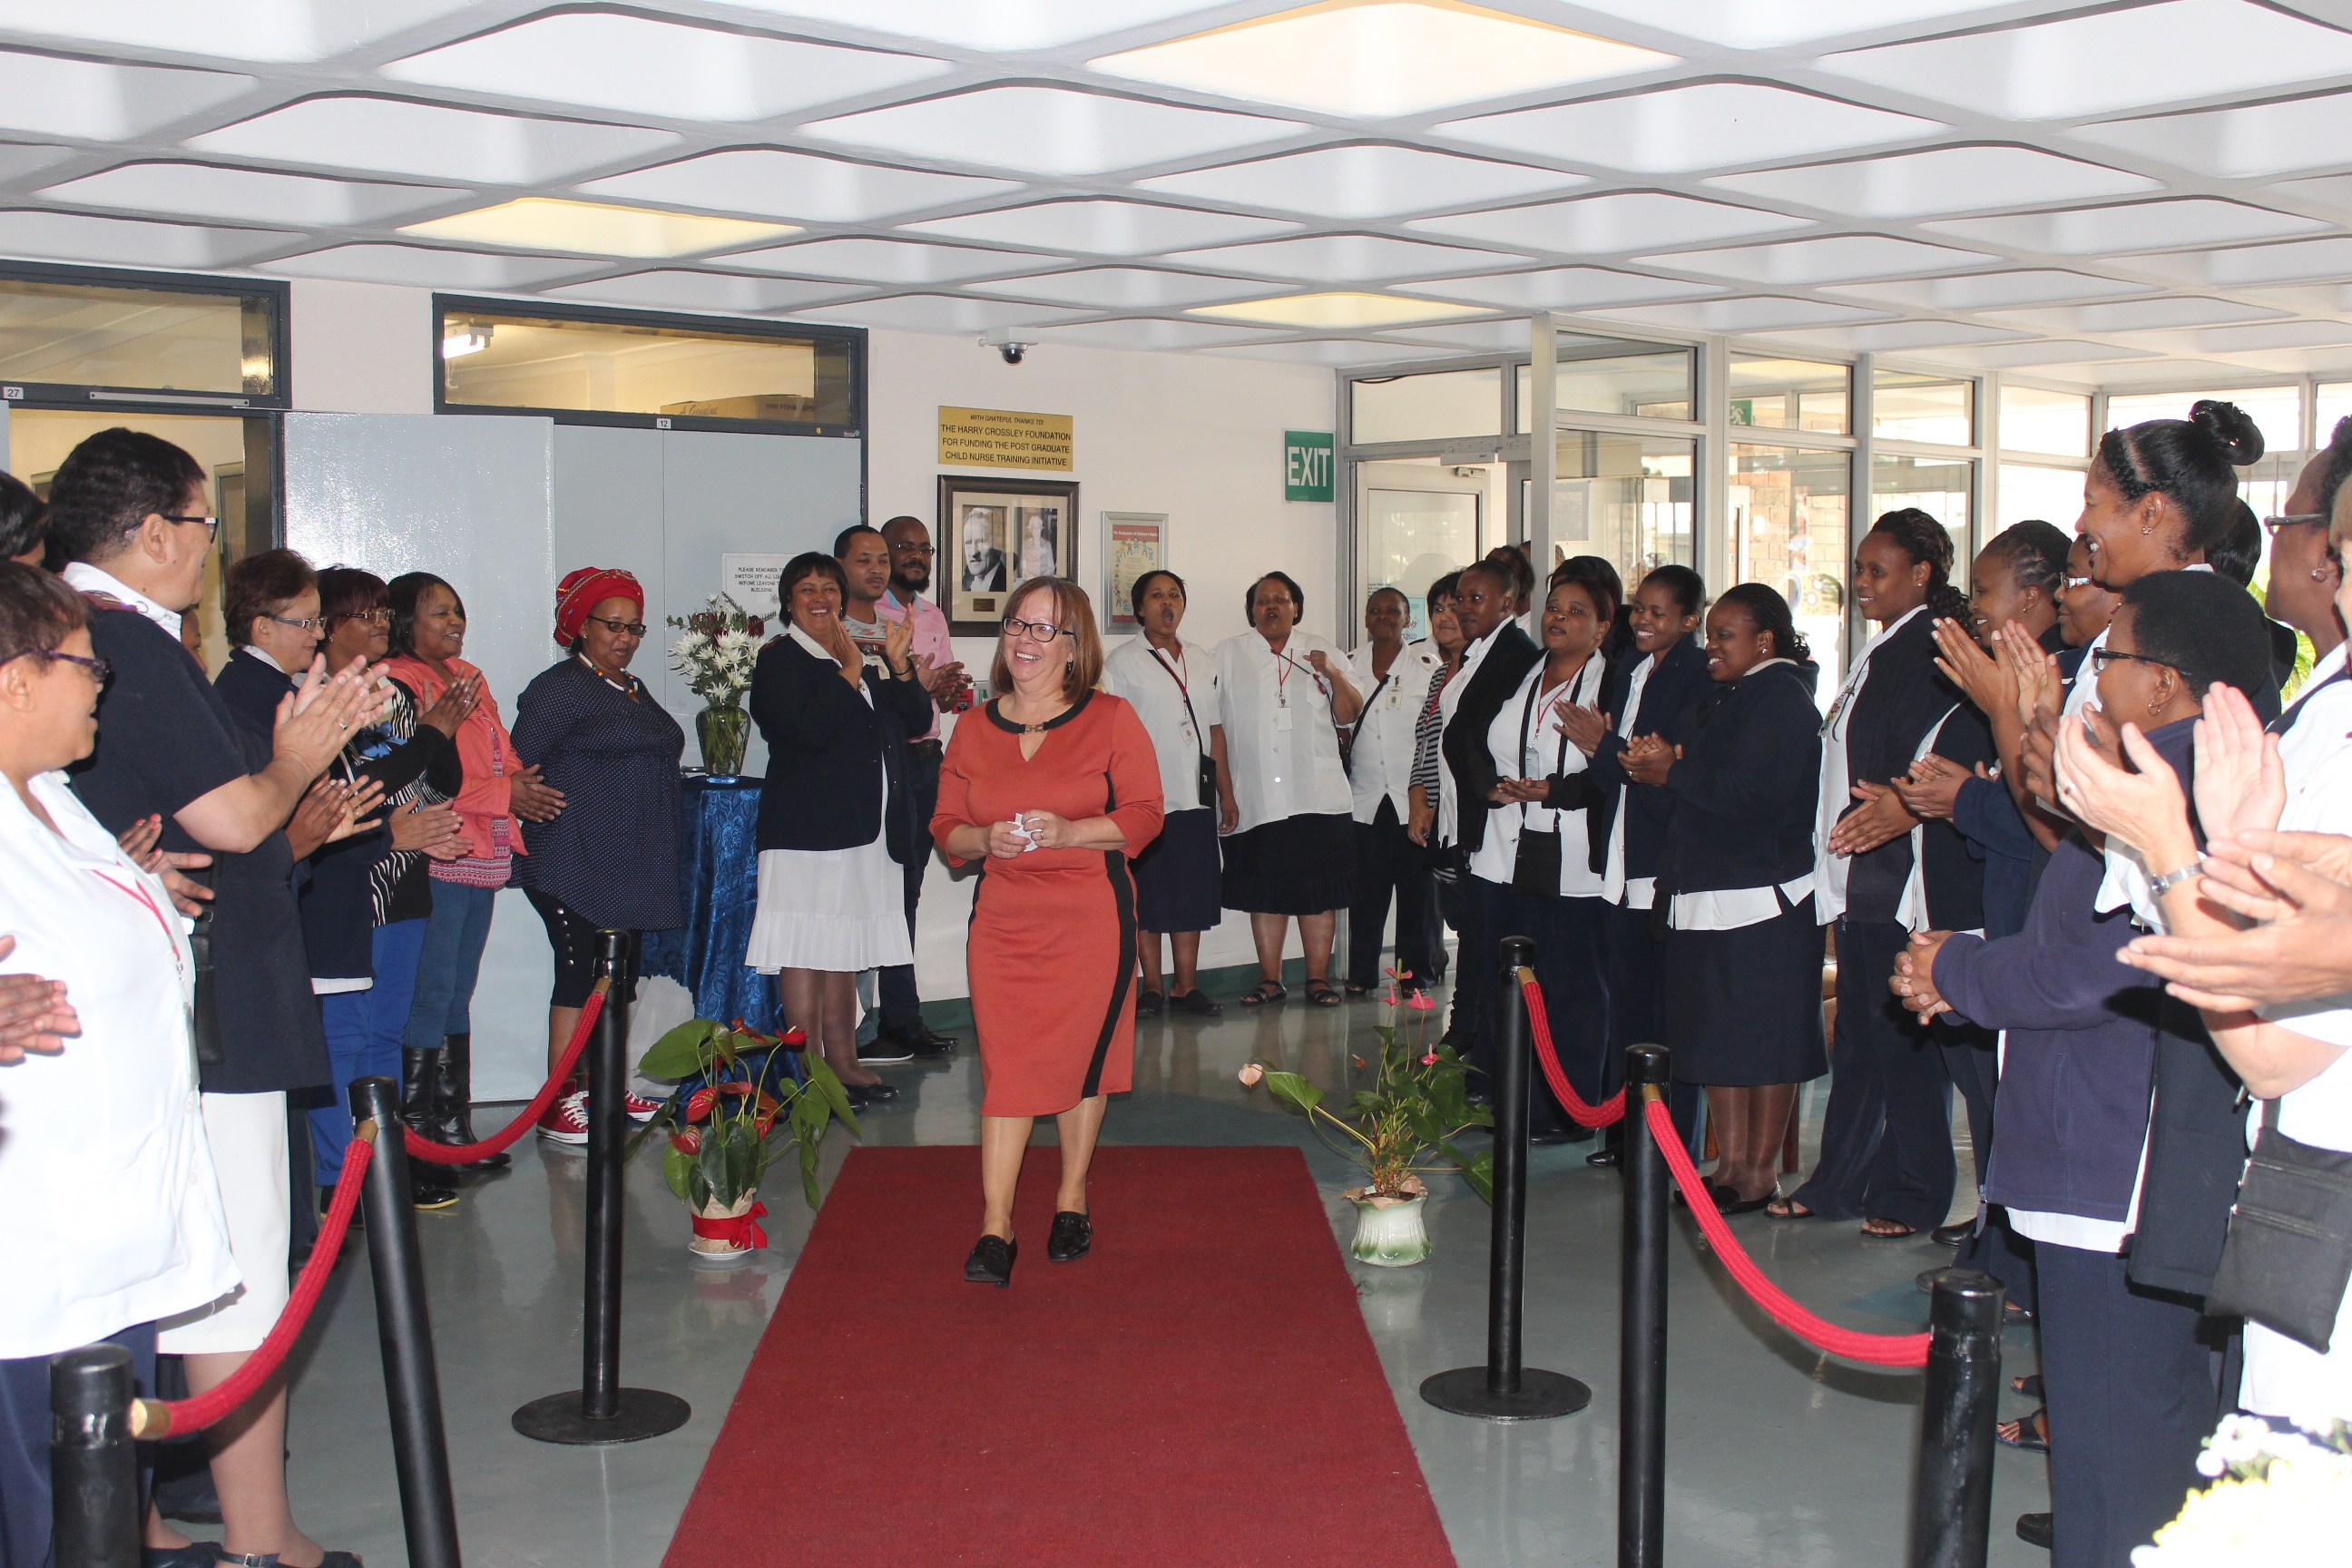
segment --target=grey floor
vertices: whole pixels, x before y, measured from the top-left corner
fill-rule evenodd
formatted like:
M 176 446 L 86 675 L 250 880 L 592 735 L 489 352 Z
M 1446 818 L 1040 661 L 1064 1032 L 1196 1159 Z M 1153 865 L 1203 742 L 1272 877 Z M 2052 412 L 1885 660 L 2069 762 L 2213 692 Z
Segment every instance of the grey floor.
M 511 1431 L 510 1412 L 530 1398 L 579 1385 L 583 1160 L 529 1139 L 508 1173 L 470 1182 L 457 1209 L 421 1216 L 463 1542 L 470 1568 L 648 1568 L 658 1562 L 811 1222 L 796 1194 L 770 1194 L 770 1251 L 731 1271 L 690 1265 L 684 1216 L 649 1157 L 628 1172 L 624 1381 L 688 1398 L 694 1418 L 673 1436 L 611 1449 L 543 1447 Z M 1571 1147 L 1535 1150 L 1529 1203 L 1527 1363 L 1581 1377 L 1595 1392 L 1586 1411 L 1554 1422 L 1490 1426 L 1424 1406 L 1415 1390 L 1430 1372 L 1484 1362 L 1487 1209 L 1449 1180 L 1430 1205 L 1436 1257 L 1409 1271 L 1354 1267 L 1365 1318 L 1463 1568 L 1614 1563 L 1619 1182 Z M 1687 1216 L 1676 1212 L 1672 1261 L 1666 1561 L 1676 1568 L 1879 1568 L 1903 1559 L 1920 1375 L 1830 1362 L 1775 1328 L 1728 1283 Z M 1291 1003 L 1271 1013 L 1141 1026 L 1134 1094 L 1112 1105 L 1105 1137 L 1129 1143 L 1305 1146 L 1339 1240 L 1352 1231 L 1351 1168 L 1315 1145 L 1297 1120 L 1235 1084 L 1234 1071 L 1255 1057 L 1338 1089 L 1384 1010 L 1361 1000 L 1332 1012 L 1304 1007 L 1294 986 Z M 366 1269 L 356 1248 L 337 1274 L 301 1350 L 293 1384 L 290 1479 L 299 1517 L 314 1537 L 383 1568 L 405 1562 Z M 1874 1332 L 1916 1331 L 1926 1321 L 1913 1276 L 1949 1256 L 1927 1240 L 1864 1241 L 1852 1224 L 1773 1224 L 1759 1215 L 1733 1221 L 1752 1256 L 1788 1290 L 1833 1321 Z M 905 1092 L 865 1121 L 874 1145 L 976 1142 L 980 1074 L 970 1046 L 947 1063 L 883 1069 Z M 2004 1449 L 1998 1452 L 1991 1564 L 2039 1566 L 2047 1555 L 2014 1539 L 2013 1516 L 2049 1506 L 2043 1459 Z M 745 1528 L 789 1534 L 793 1487 L 779 1476 L 777 1514 Z M 2006 1371 L 2032 1370 L 2031 1335 L 2011 1331 Z M 889 1458 L 876 1456 L 873 1506 L 889 1506 Z M 1808 1162 L 1826 1086 L 1806 1100 Z M 1118 1215 L 1101 1215 L 1106 1245 L 1115 1245 Z M 856 1441 L 854 1433 L 810 1432 L 811 1441 Z M 828 1170 L 849 1142 L 835 1132 Z M 1097 1486 L 1089 1506 L 1118 1507 Z

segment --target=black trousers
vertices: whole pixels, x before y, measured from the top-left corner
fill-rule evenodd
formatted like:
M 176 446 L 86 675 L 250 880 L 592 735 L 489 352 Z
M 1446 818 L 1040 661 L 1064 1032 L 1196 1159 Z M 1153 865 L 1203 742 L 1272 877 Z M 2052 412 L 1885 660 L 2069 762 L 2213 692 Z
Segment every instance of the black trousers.
M 2035 1246 L 2041 1295 L 2040 1334 L 2051 1439 L 2050 1465 L 2054 1532 L 2052 1568 L 2128 1568 L 2130 1552 L 2178 1513 L 2186 1492 L 2200 1484 L 2195 1467 L 2200 1447 L 2221 1413 L 2212 1351 L 2199 1336 L 2200 1310 L 2189 1299 L 2145 1289 L 2127 1281 L 2124 1258 L 2043 1242 Z
M 550 1002 L 551 1008 L 583 1008 L 593 991 L 598 973 L 600 928 L 549 894 L 527 889 L 526 899 L 540 916 L 549 936 L 554 962 L 554 975 Z M 623 1000 L 634 1002 L 636 979 L 641 962 L 642 933 L 633 931 L 627 933 L 629 984 Z
M 1897 1221 L 1920 1231 L 1942 1225 L 1949 1211 L 1957 1177 L 1950 1131 L 1950 1080 L 1927 1028 L 1903 1008 L 1887 987 L 1896 957 L 1907 944 L 1907 933 L 1898 922 L 1841 918 L 1835 923 L 1839 1004 L 1832 1051 L 1832 1079 L 1818 1165 L 1793 1198 L 1810 1211 L 1832 1218 L 1878 1218 Z
M 1426 985 L 1434 974 L 1434 962 L 1428 937 L 1433 885 L 1423 849 L 1411 840 L 1391 801 L 1383 799 L 1371 824 L 1355 824 L 1359 885 L 1363 896 L 1349 907 L 1348 981 L 1369 989 L 1376 986 L 1381 977 L 1380 959 L 1392 895 L 1396 910 L 1395 968 L 1412 975 L 1414 989 Z
M 1479 1037 L 1483 983 L 1478 972 L 1479 928 L 1467 870 L 1461 868 L 1458 850 L 1433 846 L 1428 849 L 1437 910 L 1444 923 L 1454 929 L 1457 937 L 1449 1025 L 1446 1033 L 1462 1052 L 1468 1053 Z M 1439 877 L 1436 869 L 1442 859 L 1454 867 L 1449 876 Z
M 915 854 L 902 869 L 904 877 L 904 906 L 911 942 L 913 938 L 922 886 L 931 858 L 930 821 L 937 806 L 942 749 L 938 742 L 915 742 L 907 749 L 907 776 L 916 816 Z M 921 1025 L 920 1000 L 913 964 L 887 966 L 879 972 L 878 998 L 882 1028 L 889 1030 L 910 1028 Z
M 47 1568 L 51 1560 L 53 1503 L 50 1457 L 51 1422 L 48 1356 L 0 1360 L 0 1568 Z M 155 1396 L 156 1328 L 152 1322 L 129 1327 L 103 1342 L 123 1345 L 131 1351 L 133 1388 L 140 1396 Z M 149 1448 L 142 1444 L 140 1461 L 142 1500 L 146 1488 Z
M 1662 944 L 1652 934 L 1653 911 L 1612 904 L 1602 910 L 1605 968 L 1610 992 L 1610 1049 L 1614 1061 L 1612 1085 L 1622 1082 L 1624 1054 L 1630 1046 L 1664 1042 Z M 1704 1146 L 1695 1142 L 1704 1100 L 1703 1087 L 1674 1079 L 1667 1087 L 1670 1114 L 1685 1144 L 1697 1160 Z M 1603 1131 L 1605 1147 L 1622 1147 L 1626 1124 L 1621 1120 Z

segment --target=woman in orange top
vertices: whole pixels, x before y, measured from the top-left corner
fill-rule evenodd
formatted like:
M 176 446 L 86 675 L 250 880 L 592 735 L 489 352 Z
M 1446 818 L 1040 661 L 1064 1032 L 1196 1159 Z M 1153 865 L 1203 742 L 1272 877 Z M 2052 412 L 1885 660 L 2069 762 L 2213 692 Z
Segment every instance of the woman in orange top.
M 1017 1251 L 1011 1215 L 1023 1159 L 1035 1116 L 1056 1116 L 1063 1168 L 1047 1252 L 1051 1261 L 1074 1261 L 1091 1247 L 1086 1176 L 1109 1095 L 1131 1088 L 1137 927 L 1129 858 L 1158 836 L 1163 815 L 1156 753 L 1141 721 L 1126 701 L 1097 689 L 1104 658 L 1086 592 L 1067 579 L 1034 577 L 1011 596 L 991 677 L 996 698 L 958 724 L 946 750 L 932 835 L 952 861 L 985 859 L 968 938 L 967 964 L 984 1084 L 982 1126 L 983 1232 L 964 1266 L 968 1281 L 1006 1286 Z

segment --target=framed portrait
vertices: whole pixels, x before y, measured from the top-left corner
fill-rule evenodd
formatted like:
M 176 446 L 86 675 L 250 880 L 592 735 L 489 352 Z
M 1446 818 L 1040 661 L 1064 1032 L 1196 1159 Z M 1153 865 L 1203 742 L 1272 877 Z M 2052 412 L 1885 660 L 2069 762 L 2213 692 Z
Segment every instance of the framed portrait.
M 1168 567 L 1168 514 L 1107 511 L 1101 513 L 1103 576 L 1097 619 L 1104 635 L 1130 634 L 1139 629 L 1130 601 L 1134 584 L 1147 574 Z
M 940 476 L 934 588 L 955 637 L 994 636 L 1009 605 L 1009 594 L 1027 578 L 1039 575 L 1077 576 L 1077 486 L 1076 482 Z

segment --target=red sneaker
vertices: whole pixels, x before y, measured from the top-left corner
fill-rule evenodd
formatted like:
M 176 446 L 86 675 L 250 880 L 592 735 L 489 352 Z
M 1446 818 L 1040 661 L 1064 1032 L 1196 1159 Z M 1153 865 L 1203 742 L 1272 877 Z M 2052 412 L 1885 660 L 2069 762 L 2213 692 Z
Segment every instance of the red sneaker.
M 586 1090 L 578 1090 L 561 1096 L 541 1118 L 537 1128 L 541 1138 L 566 1144 L 584 1144 L 588 1140 L 588 1123 L 586 1112 Z
M 662 1110 L 662 1102 L 642 1098 L 632 1092 L 625 1092 L 625 1110 L 627 1117 L 633 1123 L 643 1124 L 651 1121 Z

